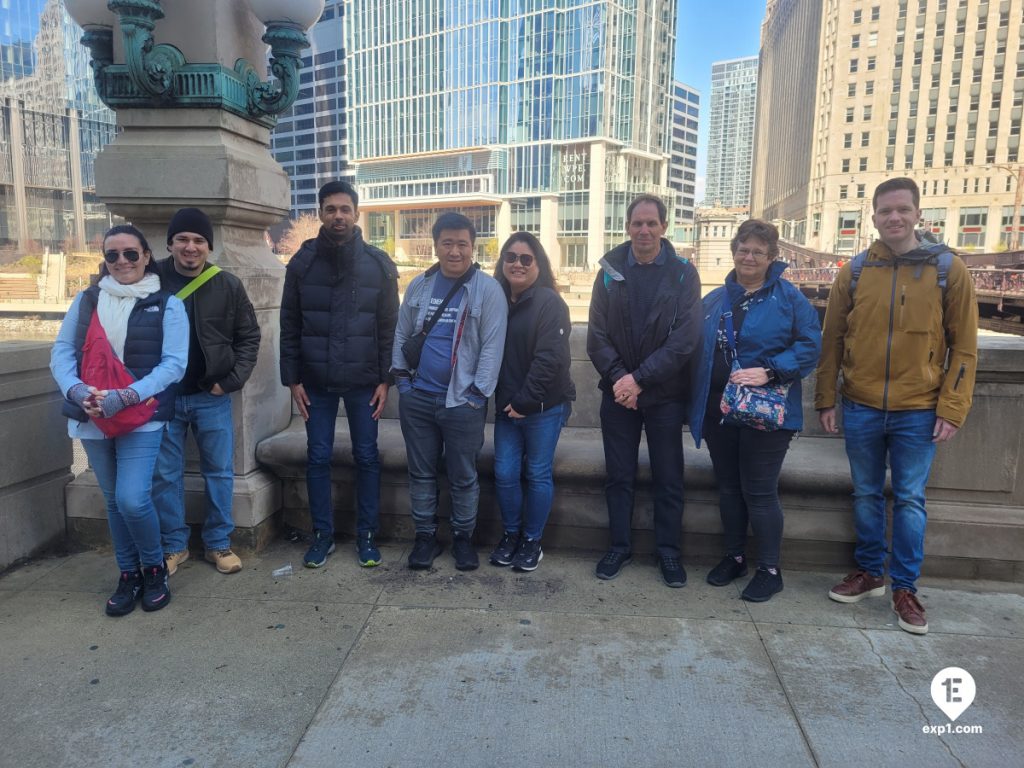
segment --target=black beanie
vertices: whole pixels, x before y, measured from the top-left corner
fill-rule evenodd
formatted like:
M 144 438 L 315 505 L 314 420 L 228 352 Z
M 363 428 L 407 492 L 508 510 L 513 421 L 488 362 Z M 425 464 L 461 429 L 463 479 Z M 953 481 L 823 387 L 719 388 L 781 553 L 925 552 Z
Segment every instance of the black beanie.
M 197 208 L 182 208 L 175 213 L 170 222 L 167 233 L 167 244 L 170 245 L 173 238 L 177 233 L 188 232 L 203 236 L 212 250 L 214 245 L 212 224 L 208 216 L 201 210 Z

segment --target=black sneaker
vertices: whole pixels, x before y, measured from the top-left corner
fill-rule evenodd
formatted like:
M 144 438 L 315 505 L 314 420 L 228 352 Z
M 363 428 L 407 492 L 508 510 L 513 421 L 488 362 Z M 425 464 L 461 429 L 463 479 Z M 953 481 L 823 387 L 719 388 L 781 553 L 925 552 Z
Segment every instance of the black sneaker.
M 715 586 L 725 586 L 729 584 L 737 578 L 744 576 L 748 573 L 745 558 L 738 561 L 733 556 L 725 556 L 707 575 L 706 580 L 708 584 Z
M 777 569 L 774 575 L 765 568 L 759 567 L 756 571 L 754 576 L 741 595 L 742 599 L 753 602 L 764 602 L 768 600 L 775 594 L 783 590 L 783 582 L 781 574 L 781 570 Z
M 417 533 L 413 548 L 408 558 L 408 565 L 409 569 L 424 570 L 430 568 L 434 560 L 443 550 L 443 545 L 437 541 L 435 533 Z
M 105 608 L 106 614 L 110 616 L 123 616 L 133 611 L 137 600 L 142 593 L 143 585 L 142 573 L 138 569 L 134 571 L 122 571 L 119 580 L 116 592 L 107 600 Z
M 512 564 L 520 541 L 519 533 L 508 533 L 506 532 L 498 544 L 490 554 L 489 561 L 492 565 L 499 566 L 508 566 Z
M 659 565 L 663 579 L 667 586 L 674 588 L 680 588 L 686 585 L 687 576 L 683 566 L 678 558 L 666 556 L 659 557 Z
M 517 571 L 528 572 L 535 570 L 538 566 L 540 561 L 543 557 L 543 553 L 539 539 L 529 539 L 524 537 L 519 547 L 511 564 L 512 568 Z
M 171 595 L 168 584 L 168 574 L 165 561 L 160 564 L 143 567 L 143 582 L 142 607 L 144 611 L 155 611 L 163 608 L 171 601 Z
M 479 565 L 478 555 L 471 542 L 470 535 L 463 533 L 453 533 L 452 554 L 455 561 L 455 566 L 457 570 L 464 571 L 468 571 L 477 569 Z
M 605 580 L 611 580 L 617 577 L 624 566 L 630 563 L 632 559 L 630 553 L 625 553 L 610 551 L 600 560 L 596 567 L 596 574 L 597 578 Z

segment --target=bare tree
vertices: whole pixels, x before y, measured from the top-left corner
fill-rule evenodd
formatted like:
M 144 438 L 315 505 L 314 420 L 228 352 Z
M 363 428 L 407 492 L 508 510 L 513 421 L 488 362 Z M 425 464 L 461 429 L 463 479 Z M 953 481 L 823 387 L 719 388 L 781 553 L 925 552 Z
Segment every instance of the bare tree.
M 277 244 L 277 252 L 284 259 L 288 259 L 296 253 L 304 241 L 316 237 L 319 231 L 321 223 L 318 217 L 313 214 L 301 214 L 297 219 L 293 220 Z

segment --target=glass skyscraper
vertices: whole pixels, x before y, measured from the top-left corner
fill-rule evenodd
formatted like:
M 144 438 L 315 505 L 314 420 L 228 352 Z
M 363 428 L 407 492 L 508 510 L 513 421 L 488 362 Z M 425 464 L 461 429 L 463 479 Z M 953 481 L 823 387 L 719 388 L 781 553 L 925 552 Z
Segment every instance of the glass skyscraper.
M 709 112 L 709 135 L 705 203 L 711 206 L 738 207 L 749 206 L 757 99 L 758 56 L 713 63 Z
M 290 109 L 281 115 L 272 135 L 272 152 L 291 178 L 290 212 L 294 218 L 303 213 L 315 213 L 318 207 L 317 190 L 326 182 L 339 179 L 353 180 L 346 160 L 347 134 L 346 130 L 345 53 L 343 38 L 345 4 L 337 0 L 329 0 L 319 21 L 308 33 L 311 45 L 303 57 L 298 98 Z
M 82 248 L 100 236 L 111 220 L 95 194 L 94 161 L 98 151 L 115 137 L 115 115 L 102 104 L 93 84 L 88 51 L 78 43 L 82 33 L 67 14 L 60 0 L 1 0 L 0 5 L 0 246 L 20 253 L 49 247 L 52 251 L 69 247 Z
M 476 222 L 482 258 L 493 257 L 498 243 L 514 230 L 530 230 L 540 237 L 554 263 L 575 268 L 594 264 L 611 245 L 624 239 L 626 205 L 637 193 L 658 193 L 673 211 L 673 191 L 668 185 L 669 121 L 676 7 L 674 0 L 392 0 L 345 0 L 348 95 L 349 158 L 355 169 L 367 239 L 393 249 L 399 260 L 431 257 L 430 224 L 443 210 L 459 210 Z

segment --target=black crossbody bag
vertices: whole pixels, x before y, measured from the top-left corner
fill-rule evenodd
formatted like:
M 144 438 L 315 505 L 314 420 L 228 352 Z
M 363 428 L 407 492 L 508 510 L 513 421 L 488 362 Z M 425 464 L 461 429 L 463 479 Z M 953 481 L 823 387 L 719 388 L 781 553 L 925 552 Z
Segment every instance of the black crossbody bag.
M 458 279 L 448 293 L 439 307 L 424 324 L 420 332 L 409 337 L 401 346 L 402 353 L 410 370 L 418 368 L 424 344 L 427 337 L 440 318 L 447 307 L 456 294 L 473 275 L 475 270 L 479 269 L 479 263 L 474 263 L 466 273 Z

